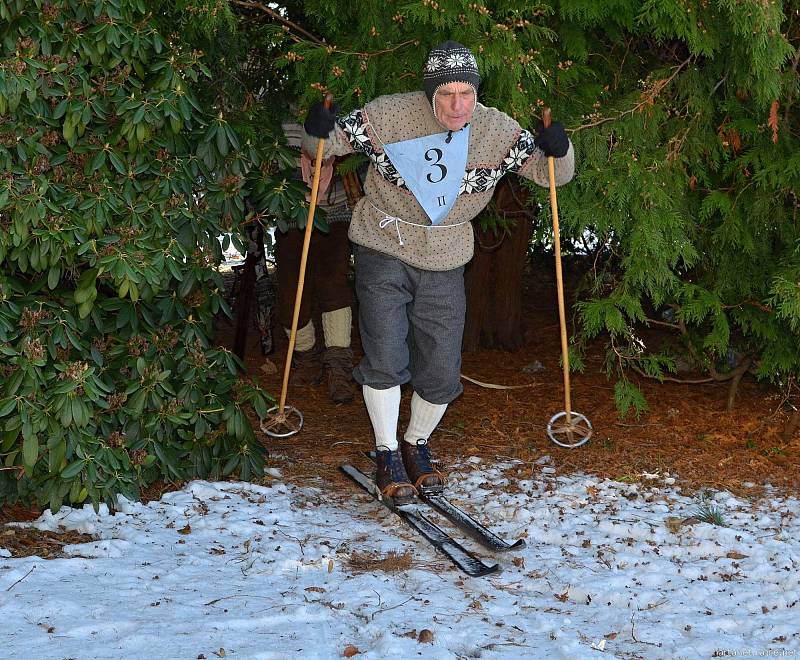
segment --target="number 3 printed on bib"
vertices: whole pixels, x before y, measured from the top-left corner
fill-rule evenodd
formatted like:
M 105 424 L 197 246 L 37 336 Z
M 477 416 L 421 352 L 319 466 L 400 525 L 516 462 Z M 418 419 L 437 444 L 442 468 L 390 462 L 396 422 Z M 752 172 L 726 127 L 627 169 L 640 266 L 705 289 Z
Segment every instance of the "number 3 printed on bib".
M 434 226 L 444 221 L 456 200 L 466 166 L 469 138 L 469 125 L 461 130 L 452 133 L 448 143 L 448 132 L 423 137 L 384 145 L 384 150 L 412 193 L 420 204 Z

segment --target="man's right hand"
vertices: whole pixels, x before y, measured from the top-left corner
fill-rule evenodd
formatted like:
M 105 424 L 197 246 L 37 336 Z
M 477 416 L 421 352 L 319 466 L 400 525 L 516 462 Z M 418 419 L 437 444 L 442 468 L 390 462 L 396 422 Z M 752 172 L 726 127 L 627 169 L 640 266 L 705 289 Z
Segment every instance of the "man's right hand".
M 307 134 L 322 139 L 326 139 L 333 130 L 339 106 L 335 102 L 330 108 L 326 108 L 324 102 L 317 102 L 311 106 L 303 126 Z

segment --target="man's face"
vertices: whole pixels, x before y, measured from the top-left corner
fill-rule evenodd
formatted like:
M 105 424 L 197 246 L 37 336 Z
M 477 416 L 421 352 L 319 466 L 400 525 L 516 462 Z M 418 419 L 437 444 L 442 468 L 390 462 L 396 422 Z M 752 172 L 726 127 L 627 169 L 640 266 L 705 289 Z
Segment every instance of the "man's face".
M 476 101 L 474 88 L 466 83 L 452 82 L 439 88 L 435 95 L 435 114 L 439 123 L 449 130 L 457 131 L 461 129 L 471 120 Z

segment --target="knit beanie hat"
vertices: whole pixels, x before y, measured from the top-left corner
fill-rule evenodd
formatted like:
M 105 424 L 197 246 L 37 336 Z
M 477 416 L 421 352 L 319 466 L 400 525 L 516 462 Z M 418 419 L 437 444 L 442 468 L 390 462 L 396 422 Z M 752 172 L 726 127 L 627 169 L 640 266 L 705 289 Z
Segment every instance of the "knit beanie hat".
M 458 82 L 470 85 L 475 92 L 476 99 L 480 80 L 475 57 L 469 48 L 457 42 L 448 40 L 433 48 L 428 57 L 424 70 L 424 91 L 435 112 L 435 95 L 439 88 L 450 83 Z

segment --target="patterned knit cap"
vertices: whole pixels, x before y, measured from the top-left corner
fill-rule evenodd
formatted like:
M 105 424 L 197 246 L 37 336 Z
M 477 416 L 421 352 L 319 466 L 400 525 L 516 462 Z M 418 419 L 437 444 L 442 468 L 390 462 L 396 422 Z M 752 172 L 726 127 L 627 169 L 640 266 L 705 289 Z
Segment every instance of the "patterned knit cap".
M 428 57 L 424 70 L 424 90 L 435 112 L 435 95 L 439 88 L 450 83 L 457 82 L 468 84 L 473 88 L 477 100 L 477 92 L 480 82 L 480 77 L 477 67 L 476 59 L 470 49 L 457 42 L 448 40 L 433 48 Z

